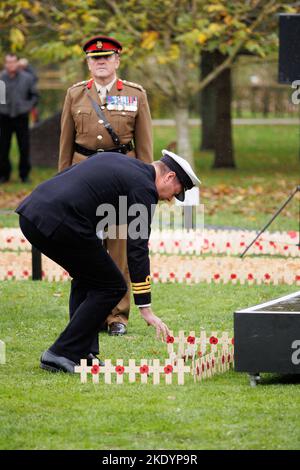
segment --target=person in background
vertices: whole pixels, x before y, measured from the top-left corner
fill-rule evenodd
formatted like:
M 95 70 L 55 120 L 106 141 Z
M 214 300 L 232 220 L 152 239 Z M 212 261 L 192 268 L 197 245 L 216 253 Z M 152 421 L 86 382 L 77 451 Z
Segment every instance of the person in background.
M 29 63 L 28 59 L 26 58 L 20 58 L 19 61 L 19 70 L 25 71 L 25 72 L 29 73 L 32 77 L 36 86 L 38 81 L 38 77 L 35 70 Z M 39 114 L 38 107 L 34 106 L 31 111 L 31 120 L 33 124 L 35 124 L 39 122 Z
M 83 46 L 83 50 L 86 56 L 87 64 L 92 78 L 87 81 L 79 82 L 68 89 L 62 113 L 59 161 L 59 172 L 76 163 L 81 162 L 97 152 L 112 152 L 112 156 L 121 153 L 148 163 L 153 162 L 152 122 L 146 93 L 141 85 L 118 78 L 117 73 L 120 63 L 120 55 L 123 47 L 116 39 L 104 36 L 99 36 L 89 39 Z M 130 280 L 127 262 L 126 241 L 119 236 L 115 239 L 109 239 L 105 240 L 107 250 L 127 281 L 128 290 L 124 297 L 107 318 L 105 327 L 110 335 L 122 335 L 126 333 L 130 308 Z
M 19 149 L 19 174 L 21 181 L 25 183 L 29 181 L 29 174 L 31 169 L 30 156 L 29 129 L 29 114 L 32 109 L 38 103 L 38 95 L 33 78 L 29 73 L 20 70 L 17 55 L 10 53 L 5 56 L 4 70 L 0 75 L 0 79 L 5 85 L 5 103 L 0 105 L 0 183 L 4 183 L 9 181 L 12 169 L 9 157 L 12 136 L 15 132 Z

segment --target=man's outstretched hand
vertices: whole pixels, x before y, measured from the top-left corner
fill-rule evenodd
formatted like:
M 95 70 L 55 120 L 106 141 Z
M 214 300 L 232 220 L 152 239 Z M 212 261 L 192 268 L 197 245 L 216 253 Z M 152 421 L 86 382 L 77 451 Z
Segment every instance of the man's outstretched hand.
M 158 339 L 162 338 L 164 341 L 166 338 L 170 333 L 170 332 L 166 324 L 158 317 L 154 314 L 151 308 L 152 307 L 140 307 L 140 312 L 142 316 L 148 325 L 150 325 L 156 328 L 156 334 Z

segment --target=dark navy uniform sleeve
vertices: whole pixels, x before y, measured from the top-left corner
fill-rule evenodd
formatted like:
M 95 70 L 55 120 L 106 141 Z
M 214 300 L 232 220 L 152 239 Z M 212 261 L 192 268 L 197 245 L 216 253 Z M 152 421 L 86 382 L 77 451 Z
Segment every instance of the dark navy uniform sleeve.
M 127 258 L 135 304 L 138 306 L 150 305 L 151 301 L 151 288 L 150 265 L 148 244 L 151 228 L 151 222 L 157 201 L 157 194 L 154 190 L 148 189 L 140 188 L 132 191 L 128 197 L 128 219 Z

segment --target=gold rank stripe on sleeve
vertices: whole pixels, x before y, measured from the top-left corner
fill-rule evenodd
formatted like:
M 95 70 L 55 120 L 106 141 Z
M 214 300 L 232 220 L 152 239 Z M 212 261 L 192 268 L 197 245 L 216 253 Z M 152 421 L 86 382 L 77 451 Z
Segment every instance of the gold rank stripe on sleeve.
M 134 292 L 140 292 L 144 290 L 149 290 L 150 292 L 151 288 L 151 285 L 147 285 L 149 286 L 144 286 L 136 287 L 132 286 Z
M 151 294 L 151 287 L 147 287 L 147 289 L 141 290 L 137 290 L 133 289 L 132 292 L 132 293 L 136 295 L 139 294 Z
M 144 293 L 150 294 L 151 292 L 151 279 L 150 275 L 148 276 L 147 276 L 145 281 L 143 282 L 132 282 L 132 286 L 133 294 L 146 294 Z
M 151 286 L 151 283 L 149 282 L 142 282 L 140 283 L 132 283 L 132 287 L 134 288 L 138 288 L 143 287 Z

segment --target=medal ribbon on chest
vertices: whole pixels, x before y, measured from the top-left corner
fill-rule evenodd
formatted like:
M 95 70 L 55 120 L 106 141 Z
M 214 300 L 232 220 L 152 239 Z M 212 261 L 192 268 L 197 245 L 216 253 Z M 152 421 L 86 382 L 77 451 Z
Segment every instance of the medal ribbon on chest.
M 136 96 L 125 96 L 107 95 L 106 98 L 107 109 L 109 110 L 126 111 L 137 111 L 138 107 L 138 97 Z

